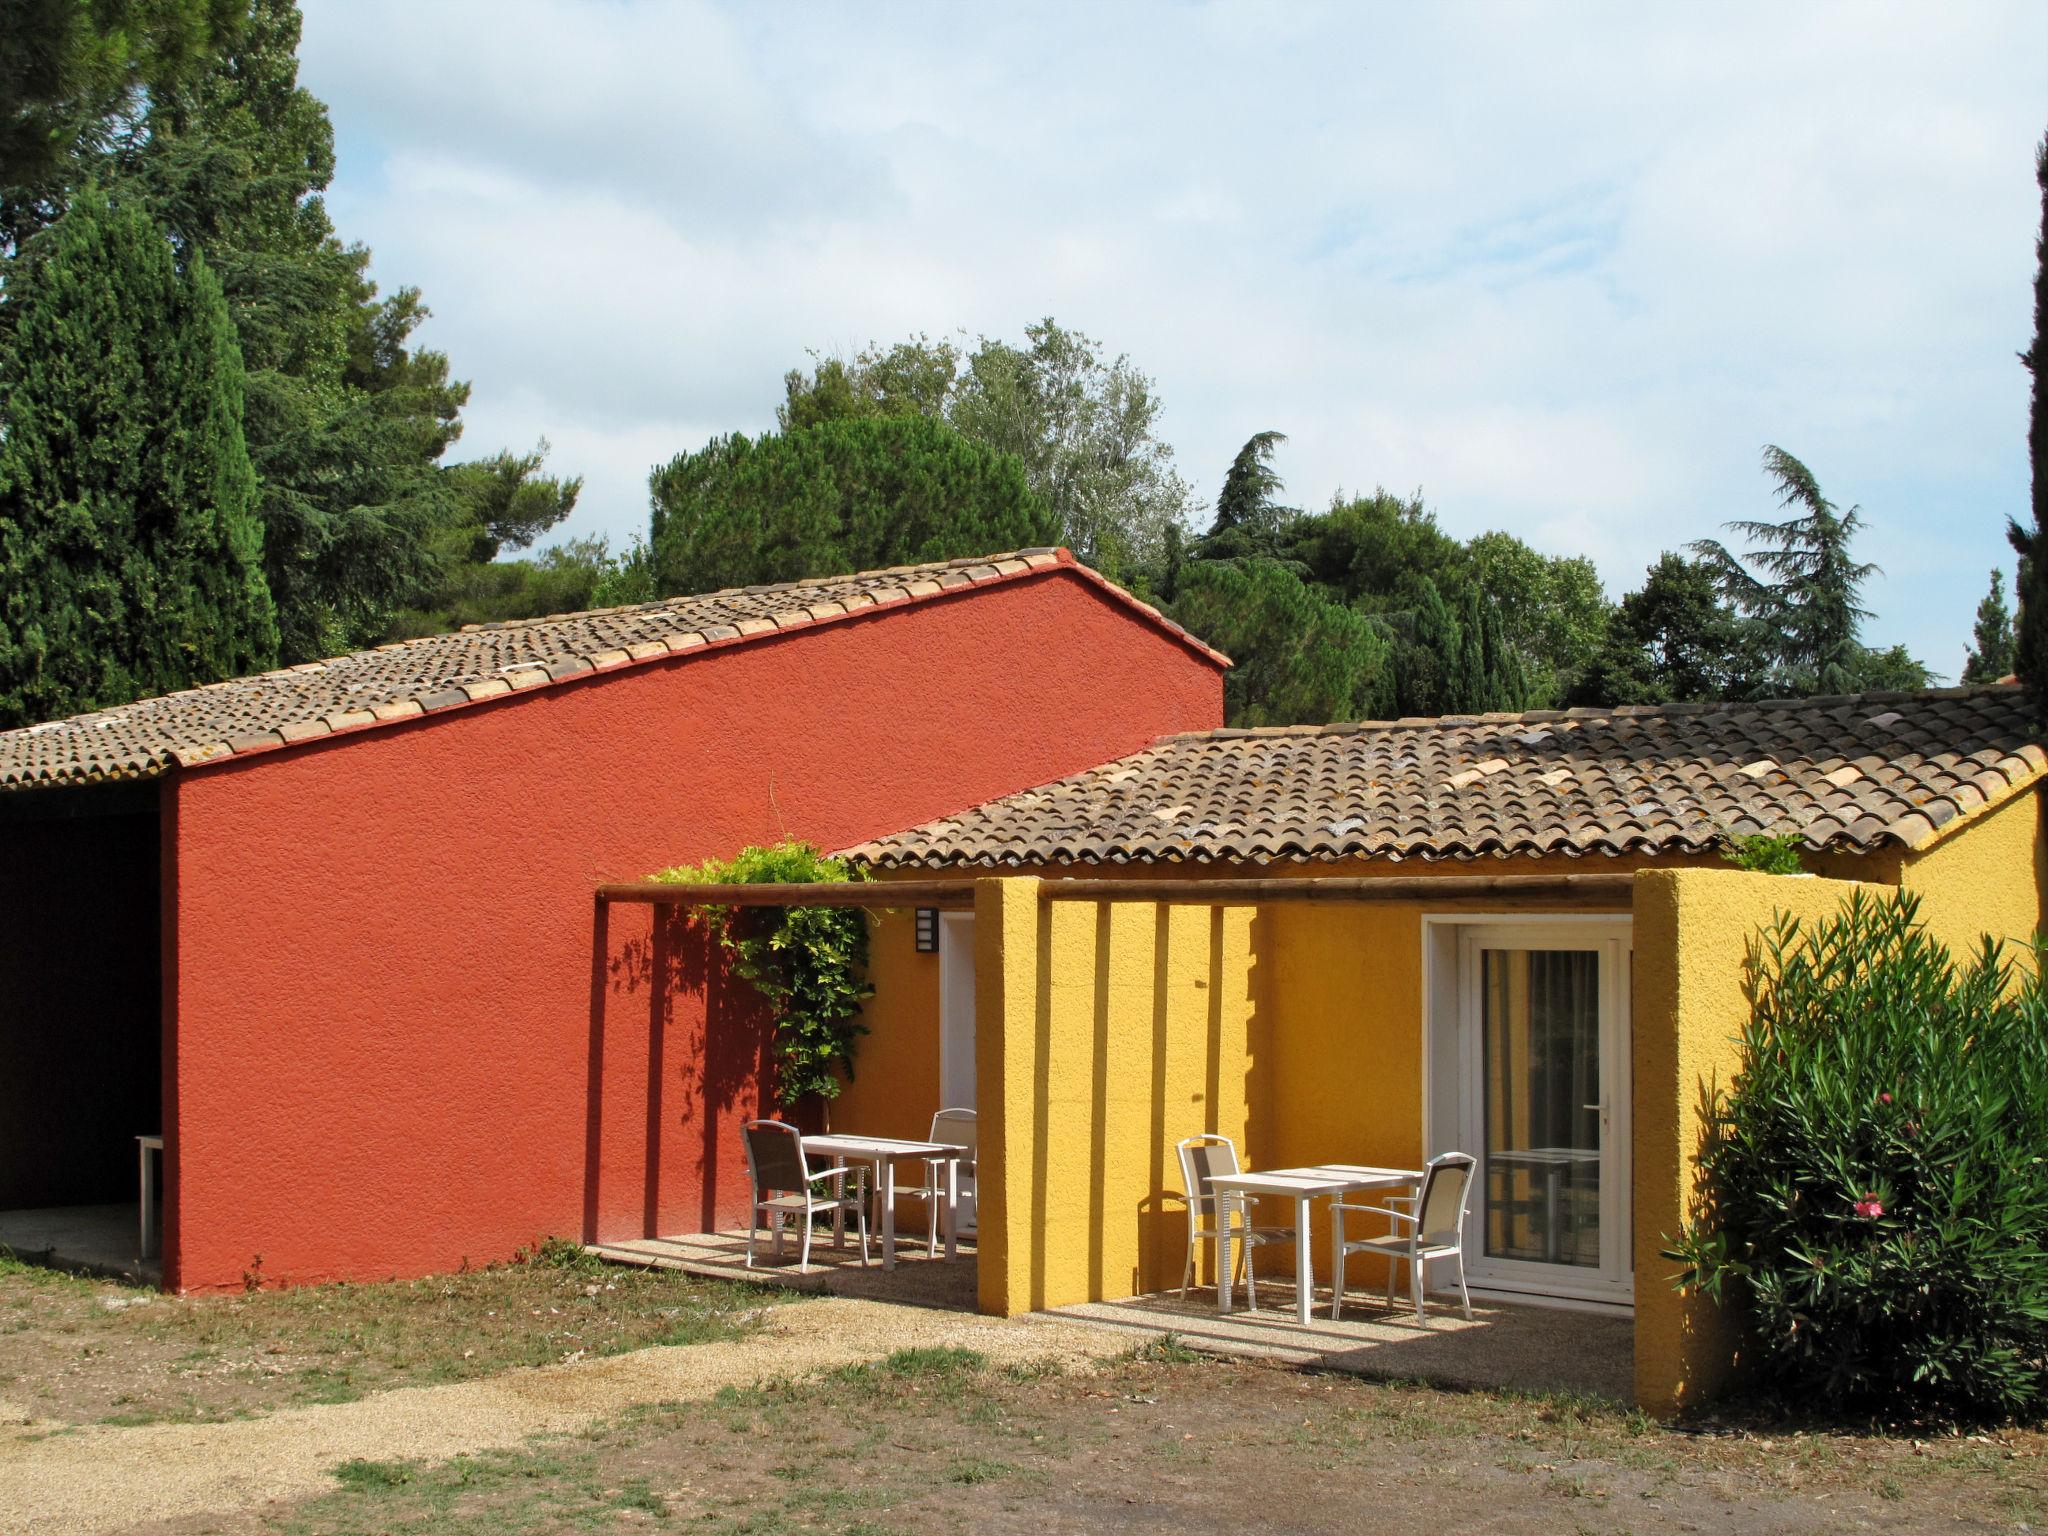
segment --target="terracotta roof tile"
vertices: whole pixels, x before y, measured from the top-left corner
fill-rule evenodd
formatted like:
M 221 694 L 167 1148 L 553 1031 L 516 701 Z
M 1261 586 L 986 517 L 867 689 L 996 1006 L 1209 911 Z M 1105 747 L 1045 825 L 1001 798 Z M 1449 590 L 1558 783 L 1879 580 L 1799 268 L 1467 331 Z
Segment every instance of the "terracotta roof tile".
M 0 789 L 156 775 L 234 753 L 262 750 L 348 728 L 366 727 L 536 689 L 593 672 L 800 626 L 806 629 L 883 606 L 1035 575 L 1058 565 L 1099 586 L 1220 666 L 1229 662 L 1059 550 L 1037 549 L 668 599 L 653 603 L 467 628 L 461 632 L 392 644 L 0 734 Z
M 1888 845 L 1916 846 L 1960 815 L 2007 796 L 2048 770 L 2018 688 L 1994 687 L 1817 699 L 1595 710 L 1210 732 L 1164 738 L 1145 752 L 849 850 L 875 867 L 1013 867 L 1038 864 L 1372 858 L 1460 859 L 1519 854 L 1693 853 L 1712 849 L 1733 835 L 1796 830 L 1810 847 L 1865 851 Z

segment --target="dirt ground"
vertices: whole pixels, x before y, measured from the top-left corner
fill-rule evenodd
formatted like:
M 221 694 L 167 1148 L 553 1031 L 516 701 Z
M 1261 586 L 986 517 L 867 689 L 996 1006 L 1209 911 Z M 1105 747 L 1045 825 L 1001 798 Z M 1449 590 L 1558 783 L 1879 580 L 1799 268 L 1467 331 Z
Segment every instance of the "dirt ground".
M 647 1408 L 585 1434 L 537 1439 L 523 1449 L 438 1463 L 356 1462 L 337 1468 L 337 1491 L 259 1513 L 144 1527 L 155 1536 L 454 1536 L 660 1530 L 762 1535 L 1163 1530 L 1182 1536 L 1213 1532 L 1566 1532 L 2027 1531 L 2048 1507 L 2043 1435 L 1951 1436 L 1925 1442 L 1804 1433 L 1667 1430 L 1615 1408 L 1575 1401 L 1447 1391 L 1196 1357 L 1168 1345 L 1088 1371 L 991 1366 L 969 1351 L 925 1348 L 804 1381 L 725 1391 L 704 1403 Z
M 85 1279 L 0 1256 L 0 1423 L 27 1419 L 123 1425 L 229 1419 L 305 1404 L 344 1402 L 394 1387 L 478 1379 L 510 1368 L 610 1355 L 651 1345 L 693 1343 L 741 1336 L 768 1307 L 797 1299 L 787 1292 L 602 1264 L 573 1249 L 555 1246 L 525 1262 L 419 1281 L 293 1288 L 226 1297 L 175 1297 L 110 1281 Z

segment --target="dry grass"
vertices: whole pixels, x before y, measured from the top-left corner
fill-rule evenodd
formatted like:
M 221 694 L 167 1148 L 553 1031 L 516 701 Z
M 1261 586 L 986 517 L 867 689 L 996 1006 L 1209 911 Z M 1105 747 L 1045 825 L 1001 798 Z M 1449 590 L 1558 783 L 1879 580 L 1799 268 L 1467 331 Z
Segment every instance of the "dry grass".
M 45 1269 L 0 1254 L 0 1399 L 23 1417 L 122 1424 L 235 1417 L 300 1404 L 341 1402 L 391 1387 L 475 1379 L 512 1367 L 615 1354 L 635 1348 L 737 1337 L 765 1307 L 793 1300 L 788 1292 L 601 1264 L 568 1245 L 550 1244 L 528 1261 L 417 1281 L 287 1288 L 231 1297 L 179 1298 Z
M 280 1536 L 480 1536 L 679 1528 L 740 1536 L 820 1531 L 865 1536 L 885 1531 L 1044 1533 L 1119 1528 L 1204 1532 L 1405 1530 L 1778 1532 L 1829 1529 L 2011 1531 L 2040 1518 L 2042 1436 L 2013 1434 L 1923 1442 L 1851 1435 L 1676 1432 L 1603 1402 L 1380 1383 L 1149 1348 L 1097 1372 L 998 1367 L 971 1350 L 926 1347 L 804 1381 L 725 1391 L 705 1403 L 651 1407 L 585 1434 L 540 1439 L 524 1450 L 439 1463 L 369 1462 L 340 1469 L 336 1493 L 204 1530 Z

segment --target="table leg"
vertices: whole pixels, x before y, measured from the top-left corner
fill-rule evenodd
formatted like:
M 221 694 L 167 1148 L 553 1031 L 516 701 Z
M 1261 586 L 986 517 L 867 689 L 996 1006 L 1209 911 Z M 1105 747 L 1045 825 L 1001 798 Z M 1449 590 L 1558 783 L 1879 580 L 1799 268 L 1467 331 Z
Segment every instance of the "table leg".
M 1230 1211 L 1227 1197 L 1218 1197 L 1216 1207 L 1219 1217 L 1218 1260 L 1219 1270 L 1217 1283 L 1218 1311 L 1226 1315 L 1232 1310 L 1232 1291 L 1233 1261 Z
M 138 1258 L 147 1259 L 154 1256 L 153 1234 L 154 1222 L 155 1190 L 150 1147 L 145 1143 L 139 1143 L 140 1228 Z
M 1297 1308 L 1297 1319 L 1304 1327 L 1309 1323 L 1312 1297 L 1311 1232 L 1310 1224 L 1311 1197 L 1305 1195 L 1297 1198 L 1296 1258 Z
M 1561 1168 L 1554 1164 L 1546 1172 L 1546 1230 L 1544 1244 L 1545 1262 L 1554 1264 L 1558 1262 L 1560 1249 L 1558 1226 L 1559 1202 L 1561 1179 Z
M 948 1262 L 957 1258 L 958 1199 L 959 1164 L 957 1159 L 949 1158 L 945 1162 L 946 1178 L 944 1223 L 945 1227 L 945 1255 Z
M 878 1163 L 879 1182 L 882 1205 L 882 1223 L 883 1267 L 885 1271 L 894 1270 L 896 1263 L 895 1242 L 896 1226 L 894 1161 L 890 1158 L 879 1158 Z
M 844 1248 L 844 1229 L 845 1207 L 843 1203 L 834 1205 L 832 1218 L 833 1246 L 836 1251 Z M 844 1178 L 833 1180 L 831 1187 L 843 1202 L 844 1190 Z M 845 1160 L 841 1157 L 834 1157 L 832 1166 L 835 1171 L 845 1170 Z

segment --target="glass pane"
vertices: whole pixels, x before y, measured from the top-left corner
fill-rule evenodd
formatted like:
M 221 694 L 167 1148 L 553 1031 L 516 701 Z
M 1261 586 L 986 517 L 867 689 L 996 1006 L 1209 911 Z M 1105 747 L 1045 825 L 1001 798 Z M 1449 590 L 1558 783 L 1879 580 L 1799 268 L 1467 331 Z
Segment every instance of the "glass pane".
M 1487 1173 L 1484 1212 L 1485 1253 L 1497 1258 L 1594 1267 L 1600 1263 L 1600 1118 L 1598 953 L 1590 951 L 1483 950 L 1481 955 L 1483 996 L 1482 1085 Z

